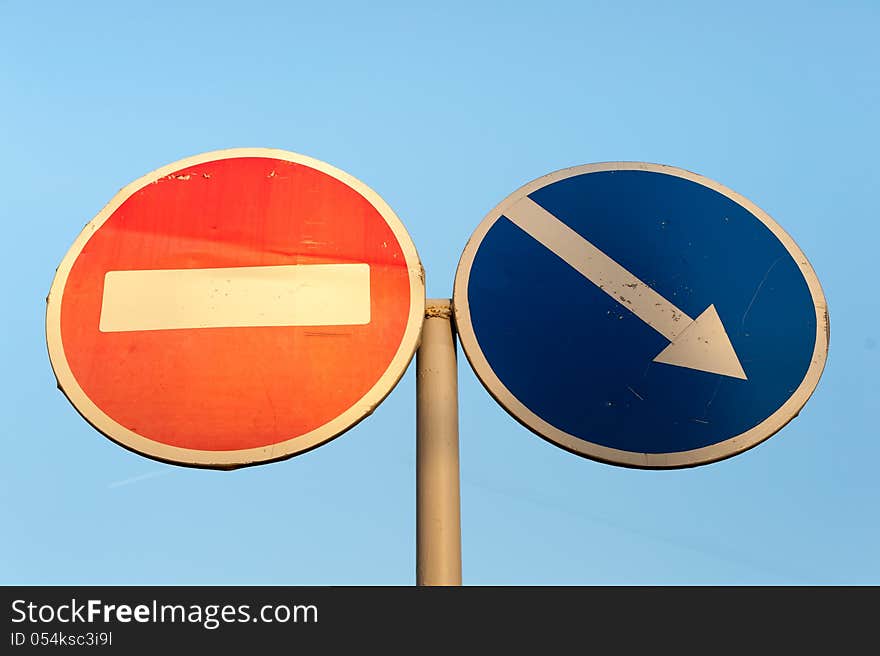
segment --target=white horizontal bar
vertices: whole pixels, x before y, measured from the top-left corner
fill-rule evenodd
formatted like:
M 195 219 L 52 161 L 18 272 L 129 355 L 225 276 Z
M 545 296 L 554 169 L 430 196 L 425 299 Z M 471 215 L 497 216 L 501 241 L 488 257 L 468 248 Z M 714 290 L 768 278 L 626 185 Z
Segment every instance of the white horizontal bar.
M 108 271 L 105 276 L 99 329 L 103 332 L 229 327 L 362 325 L 370 322 L 370 268 L 367 263 L 191 269 Z

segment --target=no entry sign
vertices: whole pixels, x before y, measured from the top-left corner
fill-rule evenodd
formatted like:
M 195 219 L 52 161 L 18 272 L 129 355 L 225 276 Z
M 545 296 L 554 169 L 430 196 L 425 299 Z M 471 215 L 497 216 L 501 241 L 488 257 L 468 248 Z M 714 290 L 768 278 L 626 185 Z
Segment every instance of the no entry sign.
M 86 226 L 60 264 L 47 301 L 47 340 L 51 363 L 63 393 L 93 426 L 116 442 L 145 455 L 165 461 L 206 467 L 229 468 L 285 458 L 322 444 L 370 414 L 402 376 L 417 347 L 424 314 L 424 274 L 415 248 L 399 218 L 375 192 L 353 177 L 325 163 L 292 152 L 264 149 L 234 149 L 203 154 L 165 166 L 128 185 Z

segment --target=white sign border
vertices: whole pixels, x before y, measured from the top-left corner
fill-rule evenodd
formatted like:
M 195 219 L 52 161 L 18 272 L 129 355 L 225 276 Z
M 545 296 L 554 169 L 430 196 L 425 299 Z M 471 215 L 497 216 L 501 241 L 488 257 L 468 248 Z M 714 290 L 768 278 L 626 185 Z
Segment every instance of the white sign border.
M 815 390 L 827 360 L 830 332 L 827 303 L 817 276 L 806 257 L 790 236 L 769 215 L 743 196 L 715 181 L 695 173 L 672 166 L 642 162 L 602 162 L 566 168 L 547 174 L 524 185 L 512 193 L 488 213 L 476 229 L 465 246 L 456 271 L 454 287 L 454 315 L 462 348 L 478 378 L 493 398 L 520 423 L 539 436 L 571 452 L 604 463 L 642 469 L 671 469 L 692 467 L 707 464 L 731 457 L 755 446 L 775 434 L 797 415 Z M 563 179 L 590 173 L 627 170 L 647 171 L 665 174 L 689 180 L 714 190 L 739 204 L 762 222 L 779 240 L 794 260 L 805 279 L 812 298 L 816 315 L 816 333 L 814 349 L 808 369 L 800 385 L 776 411 L 756 426 L 738 435 L 708 446 L 686 451 L 663 453 L 644 453 L 621 450 L 593 443 L 570 434 L 552 425 L 534 413 L 508 390 L 495 373 L 481 350 L 471 322 L 467 288 L 473 262 L 482 240 L 508 206 L 532 192 Z
M 399 382 L 411 362 L 420 340 L 425 308 L 424 270 L 413 242 L 401 221 L 387 203 L 374 191 L 360 180 L 325 162 L 286 150 L 263 148 L 234 148 L 207 152 L 182 159 L 152 171 L 121 189 L 110 201 L 82 230 L 59 265 L 47 298 L 46 337 L 51 364 L 61 390 L 79 413 L 97 430 L 116 443 L 142 455 L 167 463 L 213 469 L 231 469 L 282 460 L 318 447 L 348 430 L 373 412 Z M 268 446 L 245 449 L 220 451 L 189 449 L 164 444 L 140 435 L 116 422 L 104 412 L 86 395 L 73 374 L 66 357 L 61 337 L 61 302 L 70 270 L 88 240 L 128 198 L 145 186 L 180 170 L 208 162 L 232 158 L 267 158 L 292 162 L 320 171 L 342 182 L 363 196 L 383 217 L 397 239 L 405 259 L 410 285 L 410 309 L 401 343 L 384 373 L 365 395 L 336 418 L 305 434 Z

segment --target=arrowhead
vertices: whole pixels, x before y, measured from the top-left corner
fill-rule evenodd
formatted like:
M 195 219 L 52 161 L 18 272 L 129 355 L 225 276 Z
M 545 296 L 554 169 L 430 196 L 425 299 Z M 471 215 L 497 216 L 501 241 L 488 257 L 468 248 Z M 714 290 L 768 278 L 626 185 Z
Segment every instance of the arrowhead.
M 658 362 L 727 376 L 744 380 L 748 380 L 714 305 L 711 305 L 701 314 L 661 352 L 654 358 L 654 362 Z

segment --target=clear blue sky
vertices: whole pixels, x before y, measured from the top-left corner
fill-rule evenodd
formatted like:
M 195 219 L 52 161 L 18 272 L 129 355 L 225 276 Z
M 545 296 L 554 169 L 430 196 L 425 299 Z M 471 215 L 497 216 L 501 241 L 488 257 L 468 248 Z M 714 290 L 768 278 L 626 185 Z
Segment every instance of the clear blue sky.
M 516 188 L 550 171 L 594 161 L 633 160 L 670 164 L 706 175 L 745 195 L 779 221 L 805 252 L 822 282 L 831 314 L 831 349 L 824 375 L 802 414 L 770 440 L 732 459 L 688 470 L 646 471 L 609 466 L 572 455 L 530 434 L 495 403 L 460 357 L 463 574 L 467 584 L 880 584 L 878 392 L 880 303 L 872 269 L 877 260 L 880 130 L 880 6 L 871 1 L 830 3 L 580 2 L 307 3 L 155 2 L 26 3 L 0 0 L 0 217 L 5 228 L 3 339 L 0 584 L 412 584 L 415 579 L 414 364 L 374 415 L 324 447 L 286 461 L 230 472 L 187 469 L 155 462 L 118 447 L 89 427 L 56 388 L 44 341 L 45 299 L 56 267 L 80 230 L 121 187 L 160 166 L 207 150 L 251 146 L 281 148 L 324 160 L 363 180 L 386 200 L 406 224 L 426 268 L 428 296 L 448 298 L 461 249 L 484 214 Z

